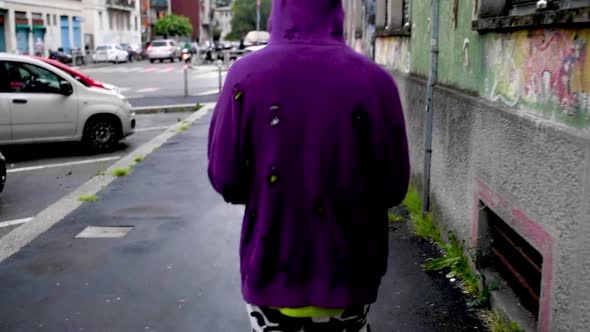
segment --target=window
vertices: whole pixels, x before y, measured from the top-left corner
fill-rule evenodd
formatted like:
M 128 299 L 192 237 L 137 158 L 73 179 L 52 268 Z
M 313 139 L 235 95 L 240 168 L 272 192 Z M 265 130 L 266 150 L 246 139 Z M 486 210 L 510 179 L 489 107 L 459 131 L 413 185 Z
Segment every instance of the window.
M 409 0 L 377 0 L 376 6 L 376 27 L 378 30 L 380 35 L 405 35 L 409 33 L 411 29 L 410 23 L 411 17 L 411 8 Z
M 112 30 L 113 30 L 113 13 L 111 12 L 108 13 L 109 25 L 109 29 Z
M 590 0 L 509 0 L 505 1 L 487 0 L 478 0 L 477 10 L 473 24 L 474 30 L 484 31 L 488 30 L 507 29 L 547 25 L 553 26 L 579 24 L 577 25 L 590 23 Z M 520 17 L 516 21 L 514 17 Z
M 134 18 L 134 30 L 136 31 L 140 30 L 138 28 L 138 18 L 136 15 Z
M 31 64 L 14 62 L 5 62 L 5 69 L 8 79 L 8 85 L 5 86 L 4 89 L 8 88 L 10 92 L 23 93 L 60 93 L 60 78 L 53 73 L 45 69 Z
M 51 15 L 49 14 L 46 15 L 46 19 L 45 23 L 47 26 L 51 25 Z
M 56 26 L 57 26 L 57 15 L 54 14 L 53 17 L 53 25 Z
M 103 30 L 103 14 L 100 10 L 98 13 L 99 29 L 102 30 Z
M 126 16 L 125 17 L 127 25 L 127 30 L 131 30 L 131 16 L 128 15 Z

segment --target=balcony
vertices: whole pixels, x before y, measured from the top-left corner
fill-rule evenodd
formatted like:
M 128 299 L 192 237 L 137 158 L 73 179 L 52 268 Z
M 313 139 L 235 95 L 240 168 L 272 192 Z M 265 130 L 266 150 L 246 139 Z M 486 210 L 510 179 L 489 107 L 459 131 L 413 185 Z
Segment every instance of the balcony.
M 136 0 L 106 0 L 106 7 L 110 9 L 113 9 L 127 11 L 131 11 L 135 10 L 136 6 Z

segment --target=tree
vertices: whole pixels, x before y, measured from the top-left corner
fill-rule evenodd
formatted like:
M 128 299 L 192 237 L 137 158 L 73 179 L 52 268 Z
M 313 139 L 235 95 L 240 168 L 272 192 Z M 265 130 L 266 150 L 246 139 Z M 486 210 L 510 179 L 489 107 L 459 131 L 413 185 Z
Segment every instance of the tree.
M 192 26 L 190 20 L 184 16 L 170 14 L 163 17 L 156 21 L 154 25 L 154 34 L 163 36 L 166 38 L 172 36 L 190 36 L 192 33 Z
M 239 40 L 245 37 L 246 34 L 250 31 L 256 30 L 256 4 L 257 0 L 235 0 L 232 5 L 233 16 L 231 21 L 232 31 L 225 38 L 229 40 Z M 261 9 L 261 17 L 260 26 L 261 30 L 267 30 L 267 23 L 271 7 L 271 0 L 262 0 Z

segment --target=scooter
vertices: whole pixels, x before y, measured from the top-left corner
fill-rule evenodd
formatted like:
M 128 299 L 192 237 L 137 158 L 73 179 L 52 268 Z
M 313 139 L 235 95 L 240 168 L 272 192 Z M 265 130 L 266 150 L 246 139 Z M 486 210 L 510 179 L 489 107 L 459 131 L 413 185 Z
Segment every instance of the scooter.
M 185 48 L 185 49 L 182 50 L 182 58 L 187 65 L 189 65 L 191 64 L 191 60 L 192 56 L 189 50 Z

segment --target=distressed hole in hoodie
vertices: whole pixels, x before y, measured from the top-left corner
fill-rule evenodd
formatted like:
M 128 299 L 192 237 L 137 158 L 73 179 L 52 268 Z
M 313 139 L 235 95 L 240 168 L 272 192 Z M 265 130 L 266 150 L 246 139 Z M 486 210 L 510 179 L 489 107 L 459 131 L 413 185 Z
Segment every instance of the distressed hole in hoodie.
M 288 40 L 290 40 L 294 39 L 299 31 L 300 30 L 296 27 L 294 26 L 288 29 L 283 33 L 283 37 Z

